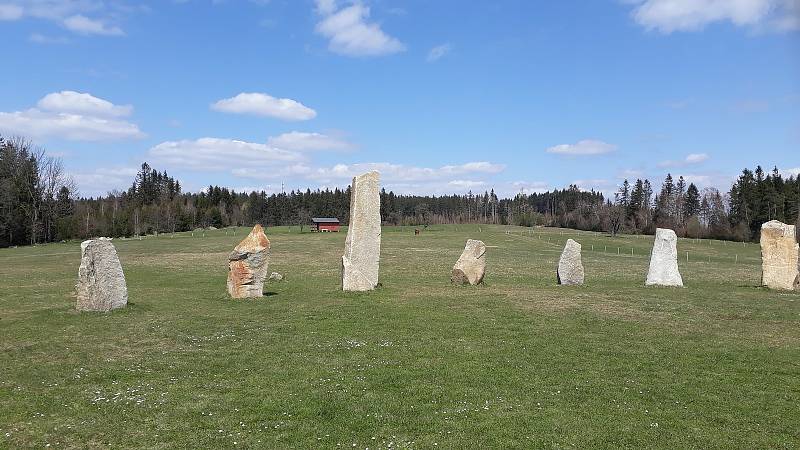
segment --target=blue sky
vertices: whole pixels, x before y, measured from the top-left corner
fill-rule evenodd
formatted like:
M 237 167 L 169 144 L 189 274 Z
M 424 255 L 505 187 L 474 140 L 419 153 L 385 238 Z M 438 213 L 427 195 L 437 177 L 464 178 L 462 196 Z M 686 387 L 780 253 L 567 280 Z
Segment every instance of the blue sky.
M 800 165 L 800 0 L 509 0 L 505 1 L 343 0 L 0 0 L 0 134 L 27 136 L 61 158 L 85 196 L 127 188 L 142 161 L 178 177 L 189 191 L 215 183 L 240 190 L 346 186 L 354 174 L 377 167 L 385 187 L 396 192 L 440 194 L 494 189 L 502 195 L 562 188 L 572 183 L 610 193 L 625 178 L 647 177 L 659 184 L 666 172 L 725 190 L 742 168 L 760 164 L 798 174 Z

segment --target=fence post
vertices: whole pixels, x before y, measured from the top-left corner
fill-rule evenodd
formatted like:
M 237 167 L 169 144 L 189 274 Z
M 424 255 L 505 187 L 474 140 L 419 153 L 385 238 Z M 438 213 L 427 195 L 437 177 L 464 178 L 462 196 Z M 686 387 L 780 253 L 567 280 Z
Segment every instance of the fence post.
M 686 261 L 689 262 L 689 253 L 687 250 L 686 255 Z

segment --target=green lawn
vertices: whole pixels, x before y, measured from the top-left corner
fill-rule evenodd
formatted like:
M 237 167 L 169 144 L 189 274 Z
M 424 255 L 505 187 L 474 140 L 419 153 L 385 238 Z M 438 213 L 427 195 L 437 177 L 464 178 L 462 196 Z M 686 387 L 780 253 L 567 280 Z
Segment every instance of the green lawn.
M 0 250 L 0 447 L 113 448 L 479 448 L 796 448 L 800 446 L 800 293 L 770 292 L 759 287 L 760 261 L 758 245 L 682 240 L 678 244 L 685 289 L 644 288 L 652 237 L 617 237 L 569 230 L 471 226 L 435 226 L 414 237 L 412 228 L 384 228 L 380 288 L 372 293 L 341 293 L 338 268 L 346 234 L 300 234 L 297 227 L 266 230 L 272 242 L 271 270 L 283 273 L 287 281 L 267 285 L 264 299 L 230 301 L 226 296 L 227 254 L 247 231 L 241 227 L 235 237 L 222 231 L 115 241 L 128 280 L 129 307 L 106 315 L 74 312 L 74 289 L 80 257 L 79 243 Z M 481 239 L 488 245 L 485 286 L 457 287 L 449 284 L 450 271 L 467 238 Z M 556 287 L 555 268 L 564 240 L 571 237 L 582 243 L 587 285 L 580 287 Z

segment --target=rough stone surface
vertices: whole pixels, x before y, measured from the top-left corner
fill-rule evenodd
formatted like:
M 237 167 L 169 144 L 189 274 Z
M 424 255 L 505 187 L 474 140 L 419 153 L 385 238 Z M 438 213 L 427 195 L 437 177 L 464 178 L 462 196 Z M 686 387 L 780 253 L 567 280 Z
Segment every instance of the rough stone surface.
M 272 272 L 269 277 L 268 280 L 268 281 L 279 282 L 284 280 L 284 279 L 283 275 L 277 272 Z
M 452 271 L 451 282 L 458 284 L 465 284 L 476 285 L 482 283 L 485 275 L 486 260 L 485 256 L 486 250 L 486 246 L 482 241 L 469 239 L 466 243 L 465 248 L 460 257 L 454 266 Z
M 368 291 L 374 289 L 378 283 L 381 240 L 380 191 L 380 175 L 376 170 L 354 177 L 351 189 L 350 210 L 350 217 L 346 239 L 345 250 L 342 259 L 342 290 L 347 291 Z
M 674 231 L 670 229 L 657 228 L 646 282 L 646 285 L 674 286 L 681 287 L 683 286 L 682 278 L 678 268 L 677 255 L 677 237 Z
M 263 296 L 263 285 L 268 272 L 268 267 L 270 252 L 270 242 L 265 235 L 262 226 L 257 224 L 248 235 L 235 248 L 229 255 L 229 271 L 227 285 L 229 295 L 234 298 L 254 298 Z
M 585 276 L 584 269 L 582 264 L 581 251 L 581 245 L 572 239 L 568 239 L 559 261 L 557 272 L 558 285 L 583 285 Z
M 760 241 L 762 257 L 762 285 L 772 289 L 787 290 L 800 289 L 800 276 L 798 270 L 798 244 L 796 240 L 796 227 L 775 220 L 762 224 Z
M 101 238 L 81 242 L 81 261 L 78 274 L 76 309 L 82 311 L 98 311 L 105 312 L 126 306 L 128 298 L 126 283 L 121 264 L 114 246 L 109 238 Z

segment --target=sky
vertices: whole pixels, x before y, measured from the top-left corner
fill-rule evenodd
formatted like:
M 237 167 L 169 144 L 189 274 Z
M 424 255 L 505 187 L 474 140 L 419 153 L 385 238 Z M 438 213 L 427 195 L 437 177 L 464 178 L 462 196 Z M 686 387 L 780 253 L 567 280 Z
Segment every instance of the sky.
M 0 0 L 0 134 L 26 136 L 62 161 L 85 197 L 128 188 L 142 161 L 179 179 L 186 190 L 198 191 L 211 184 L 242 190 L 287 191 L 347 186 L 354 175 L 374 169 L 381 172 L 382 186 L 397 193 L 439 195 L 493 190 L 503 196 L 565 188 L 571 184 L 611 194 L 624 179 L 648 178 L 658 185 L 667 173 L 726 191 L 744 167 L 777 167 L 786 175 L 800 173 L 800 0 L 158 0 Z

